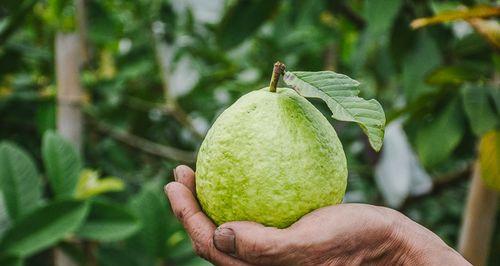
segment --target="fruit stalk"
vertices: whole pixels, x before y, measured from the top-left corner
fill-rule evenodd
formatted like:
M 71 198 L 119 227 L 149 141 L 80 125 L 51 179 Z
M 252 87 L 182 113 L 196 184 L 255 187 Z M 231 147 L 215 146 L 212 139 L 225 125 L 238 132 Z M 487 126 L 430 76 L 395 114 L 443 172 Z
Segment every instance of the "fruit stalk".
M 281 63 L 282 62 L 277 61 L 274 65 L 271 79 L 269 87 L 270 92 L 276 92 L 276 88 L 279 80 L 280 75 L 283 74 L 286 68 L 285 64 Z

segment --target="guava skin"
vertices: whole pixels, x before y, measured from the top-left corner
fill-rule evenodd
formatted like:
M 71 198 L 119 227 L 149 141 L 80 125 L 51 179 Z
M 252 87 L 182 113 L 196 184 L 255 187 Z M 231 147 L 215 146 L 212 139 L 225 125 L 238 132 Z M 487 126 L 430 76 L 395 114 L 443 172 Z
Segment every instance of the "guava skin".
M 345 192 L 347 181 L 347 167 L 344 151 L 335 131 L 326 118 L 310 103 L 290 88 L 278 88 L 276 92 L 270 92 L 267 87 L 244 95 L 219 116 L 209 131 L 199 150 L 196 167 L 196 190 L 199 201 L 205 213 L 218 225 L 231 221 L 251 221 L 284 229 L 304 215 L 316 209 L 341 202 Z

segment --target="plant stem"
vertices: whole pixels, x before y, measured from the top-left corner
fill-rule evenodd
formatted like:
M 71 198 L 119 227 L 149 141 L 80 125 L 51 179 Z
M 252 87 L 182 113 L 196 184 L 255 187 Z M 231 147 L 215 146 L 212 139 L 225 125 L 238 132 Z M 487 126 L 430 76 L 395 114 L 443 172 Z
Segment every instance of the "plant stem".
M 280 75 L 284 73 L 286 67 L 285 64 L 281 63 L 282 62 L 277 61 L 274 65 L 271 79 L 269 87 L 270 92 L 276 92 L 276 88 L 279 80 Z

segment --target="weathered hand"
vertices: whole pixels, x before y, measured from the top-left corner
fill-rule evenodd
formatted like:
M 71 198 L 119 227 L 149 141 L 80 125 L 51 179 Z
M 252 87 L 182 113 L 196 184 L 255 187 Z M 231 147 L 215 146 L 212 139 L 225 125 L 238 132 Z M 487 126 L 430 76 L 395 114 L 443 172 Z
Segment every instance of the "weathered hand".
M 392 265 L 396 264 L 423 265 L 469 265 L 467 261 L 430 231 L 413 222 L 401 214 L 391 209 L 362 204 L 342 204 L 319 209 L 308 214 L 287 229 L 278 229 L 251 222 L 242 221 L 226 223 L 218 227 L 203 213 L 196 200 L 195 183 L 195 174 L 188 166 L 179 166 L 174 170 L 175 182 L 168 183 L 165 189 L 176 217 L 180 220 L 190 236 L 196 253 L 202 257 L 218 265 L 330 265 L 375 264 Z

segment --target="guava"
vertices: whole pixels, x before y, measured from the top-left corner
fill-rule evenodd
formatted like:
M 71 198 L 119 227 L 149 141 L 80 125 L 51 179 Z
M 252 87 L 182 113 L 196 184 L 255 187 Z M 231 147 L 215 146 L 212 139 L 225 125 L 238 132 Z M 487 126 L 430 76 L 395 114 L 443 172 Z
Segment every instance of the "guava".
M 208 132 L 199 150 L 196 167 L 196 190 L 199 201 L 205 213 L 218 225 L 231 221 L 253 221 L 269 226 L 283 228 L 287 227 L 304 215 L 316 209 L 341 202 L 345 192 L 347 180 L 347 170 L 346 159 L 342 146 L 333 127 L 323 115 L 309 102 L 292 89 L 279 88 L 273 93 L 266 88 L 245 94 L 218 117 Z

